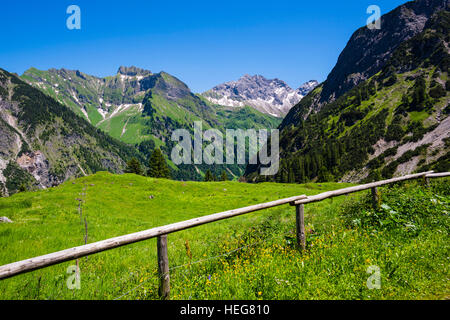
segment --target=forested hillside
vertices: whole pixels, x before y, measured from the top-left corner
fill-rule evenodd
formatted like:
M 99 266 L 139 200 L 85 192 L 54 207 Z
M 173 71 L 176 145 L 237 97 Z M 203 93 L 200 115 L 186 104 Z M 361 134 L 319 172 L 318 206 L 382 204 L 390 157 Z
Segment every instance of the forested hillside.
M 57 185 L 73 176 L 78 177 L 105 170 L 117 173 L 121 173 L 128 158 L 141 156 L 127 145 L 114 139 L 94 127 L 65 106 L 24 82 L 15 75 L 0 68 L 0 190 L 5 195 L 29 189 L 48 187 Z
M 358 84 L 331 102 L 320 105 L 316 103 L 322 95 L 327 83 L 320 85 L 291 110 L 281 125 L 281 168 L 278 174 L 272 178 L 257 177 L 255 170 L 259 166 L 248 166 L 246 174 L 251 181 L 271 180 L 283 182 L 303 182 L 312 180 L 327 181 L 337 180 L 350 181 L 364 181 L 390 177 L 422 170 L 449 171 L 450 120 L 449 118 L 450 84 L 448 77 L 450 61 L 449 46 L 450 14 L 448 10 L 441 10 L 428 19 L 422 32 L 399 44 L 379 72 Z M 408 8 L 404 6 L 404 10 L 396 9 L 395 12 L 403 12 Z M 397 18 L 391 14 L 389 18 Z

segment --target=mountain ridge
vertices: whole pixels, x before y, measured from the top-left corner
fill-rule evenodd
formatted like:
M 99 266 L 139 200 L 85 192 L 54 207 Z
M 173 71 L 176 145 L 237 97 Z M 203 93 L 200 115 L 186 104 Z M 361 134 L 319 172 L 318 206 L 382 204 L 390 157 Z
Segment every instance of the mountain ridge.
M 206 166 L 197 166 L 193 169 L 186 166 L 175 166 L 169 159 L 173 145 L 171 134 L 176 129 L 186 129 L 192 133 L 195 121 L 201 121 L 205 129 L 215 128 L 225 133 L 226 127 L 235 128 L 238 123 L 241 129 L 269 129 L 277 127 L 281 120 L 245 107 L 235 109 L 213 104 L 200 95 L 193 93 L 186 84 L 179 79 L 163 71 L 156 73 L 135 67 L 127 67 L 121 66 L 115 76 L 100 78 L 83 73 L 77 70 L 53 69 L 43 71 L 33 68 L 28 70 L 22 75 L 22 79 L 61 103 L 66 105 L 79 115 L 110 136 L 142 151 L 147 158 L 152 149 L 159 147 L 164 153 L 172 169 L 174 178 L 186 180 L 202 180 L 202 175 L 206 170 Z M 244 171 L 244 165 L 226 166 L 226 170 L 236 177 L 241 176 Z M 218 166 L 214 170 L 215 175 L 220 175 L 225 166 Z
M 273 180 L 285 182 L 323 181 L 334 180 L 350 182 L 370 181 L 423 170 L 450 171 L 449 151 L 450 143 L 450 122 L 449 118 L 450 86 L 448 71 L 450 67 L 449 32 L 450 26 L 450 13 L 447 7 L 439 11 L 441 1 L 434 1 L 436 8 L 427 8 L 431 13 L 422 29 L 423 20 L 419 19 L 421 32 L 395 45 L 395 49 L 377 73 L 360 82 L 331 102 L 319 104 L 326 84 L 322 83 L 289 112 L 279 127 L 281 131 L 280 137 L 281 159 L 279 174 Z M 399 20 L 392 12 L 402 15 L 412 4 L 408 3 L 381 17 L 386 24 L 388 19 Z M 248 165 L 245 176 L 251 181 L 265 181 L 264 177 L 258 177 L 255 173 L 258 166 Z M 420 0 L 415 5 L 420 6 L 431 1 Z M 381 51 L 380 47 L 371 49 L 375 51 Z
M 428 19 L 435 13 L 449 8 L 448 0 L 417 0 L 408 2 L 392 10 L 381 17 L 381 29 L 370 29 L 365 26 L 358 29 L 353 33 L 344 49 L 340 54 L 337 62 L 325 81 L 320 84 L 322 91 L 313 97 L 307 107 L 303 103 L 301 107 L 305 109 L 301 111 L 304 119 L 312 112 L 317 112 L 324 105 L 332 102 L 361 82 L 366 80 L 380 71 L 391 56 L 397 46 L 422 32 Z M 289 114 L 283 123 L 291 122 Z M 296 112 L 298 105 L 291 108 Z
M 232 107 L 241 107 L 247 105 L 252 107 L 259 111 L 275 116 L 280 117 L 284 115 L 297 103 L 319 83 L 315 80 L 311 80 L 305 83 L 295 90 L 290 87 L 283 81 L 277 78 L 272 79 L 268 79 L 260 75 L 255 75 L 251 76 L 246 74 L 236 81 L 230 81 L 219 85 L 201 94 L 211 102 Z
M 78 177 L 99 171 L 123 172 L 126 160 L 132 156 L 140 158 L 139 154 L 122 143 L 110 137 L 92 126 L 85 120 L 74 113 L 64 105 L 26 83 L 16 76 L 0 68 L 0 189 L 5 195 L 17 192 L 21 188 L 45 188 L 57 185 L 73 177 Z

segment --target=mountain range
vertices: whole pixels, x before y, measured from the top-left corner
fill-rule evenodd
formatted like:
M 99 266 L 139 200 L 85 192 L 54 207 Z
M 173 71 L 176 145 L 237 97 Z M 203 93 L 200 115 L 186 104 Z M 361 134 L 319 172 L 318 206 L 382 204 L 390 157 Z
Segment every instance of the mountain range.
M 238 80 L 218 85 L 202 94 L 210 102 L 226 106 L 237 107 L 250 106 L 261 112 L 277 117 L 282 117 L 286 115 L 291 108 L 313 89 L 318 85 L 318 81 L 312 80 L 307 82 L 295 90 L 289 87 L 284 81 L 277 79 L 267 79 L 260 75 L 245 75 Z
M 300 183 L 311 181 L 339 181 L 352 182 L 369 181 L 422 170 L 450 171 L 449 148 L 450 144 L 449 75 L 450 55 L 449 42 L 450 16 L 448 0 L 415 0 L 402 5 L 381 17 L 381 29 L 360 28 L 352 35 L 326 80 L 320 84 L 312 80 L 294 90 L 281 80 L 245 75 L 238 80 L 219 85 L 201 94 L 194 93 L 179 79 L 163 71 L 156 73 L 136 67 L 120 67 L 115 75 L 101 78 L 75 70 L 59 69 L 39 70 L 33 67 L 19 76 L 0 68 L 0 192 L 5 195 L 12 194 L 23 189 L 51 187 L 69 179 L 103 170 L 121 174 L 128 160 L 135 158 L 145 167 L 153 150 L 159 147 L 166 156 L 173 178 L 180 180 L 201 180 L 208 169 L 218 176 L 224 170 L 233 180 L 243 176 L 249 182 L 270 181 Z M 260 165 L 175 165 L 168 157 L 174 145 L 170 138 L 173 130 L 183 128 L 192 133 L 194 121 L 201 121 L 204 129 L 214 128 L 223 132 L 227 129 L 280 129 L 280 170 L 274 177 L 258 176 Z
M 201 95 L 192 93 L 186 84 L 170 74 L 163 72 L 154 74 L 150 71 L 134 67 L 125 67 L 121 66 L 115 76 L 100 78 L 77 71 L 63 69 L 43 71 L 33 68 L 28 70 L 22 75 L 22 79 L 60 102 L 70 107 L 73 111 L 112 136 L 127 143 L 138 143 L 148 140 L 152 140 L 157 144 L 166 143 L 167 133 L 175 128 L 189 126 L 195 121 L 203 121 L 206 127 L 223 128 L 230 123 L 230 118 L 243 112 L 248 114 L 255 121 L 242 128 L 252 127 L 258 128 L 262 125 L 269 128 L 276 126 L 280 121 L 274 117 L 257 111 L 250 110 L 243 105 L 238 108 L 233 108 L 211 103 Z M 258 119 L 254 119 L 255 114 Z
M 121 66 L 115 76 L 100 78 L 75 70 L 59 69 L 39 70 L 32 67 L 20 77 L 3 70 L 4 78 L 0 88 L 4 88 L 0 113 L 3 120 L 0 124 L 2 149 L 0 156 L 0 189 L 6 194 L 15 193 L 23 184 L 27 187 L 48 187 L 59 184 L 73 176 L 79 176 L 102 170 L 120 173 L 131 156 L 137 157 L 145 167 L 152 151 L 158 146 L 168 156 L 174 144 L 169 138 L 173 130 L 183 128 L 193 132 L 193 121 L 202 121 L 204 129 L 215 128 L 223 132 L 227 129 L 269 129 L 277 127 L 282 120 L 270 115 L 262 113 L 249 106 L 235 108 L 213 104 L 200 95 L 192 93 L 186 84 L 170 74 L 163 72 L 155 73 L 141 68 Z M 183 180 L 201 180 L 208 166 L 204 165 L 174 165 L 167 156 L 173 178 Z M 233 178 L 238 179 L 245 171 L 245 165 L 219 165 L 211 169 L 218 177 L 224 169 Z M 22 118 L 30 119 L 34 124 L 36 113 L 44 122 L 34 131 L 27 131 L 27 124 Z M 63 112 L 64 118 L 54 123 L 45 119 L 54 119 L 57 112 Z M 15 95 L 15 83 L 20 83 L 21 96 Z M 72 131 L 79 129 L 82 133 L 74 135 Z M 35 99 L 36 103 L 35 109 L 30 105 Z M 39 105 L 44 101 L 51 106 Z M 75 130 L 79 121 L 82 125 Z M 83 132 L 84 127 L 89 133 Z

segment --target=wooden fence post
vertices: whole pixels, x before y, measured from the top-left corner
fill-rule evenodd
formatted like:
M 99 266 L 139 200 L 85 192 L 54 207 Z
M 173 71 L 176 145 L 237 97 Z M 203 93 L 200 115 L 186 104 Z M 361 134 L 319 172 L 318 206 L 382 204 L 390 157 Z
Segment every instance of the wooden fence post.
M 160 298 L 167 301 L 170 297 L 170 281 L 169 266 L 167 246 L 167 235 L 162 235 L 157 237 L 157 243 L 158 265 L 159 278 L 160 276 L 159 294 Z
M 371 187 L 372 198 L 373 208 L 376 210 L 378 210 L 380 205 L 380 196 L 377 187 L 373 187 L 372 189 Z
M 296 224 L 297 244 L 298 246 L 303 252 L 306 248 L 306 237 L 305 233 L 304 216 L 304 205 L 302 204 L 298 204 L 300 205 L 296 205 Z

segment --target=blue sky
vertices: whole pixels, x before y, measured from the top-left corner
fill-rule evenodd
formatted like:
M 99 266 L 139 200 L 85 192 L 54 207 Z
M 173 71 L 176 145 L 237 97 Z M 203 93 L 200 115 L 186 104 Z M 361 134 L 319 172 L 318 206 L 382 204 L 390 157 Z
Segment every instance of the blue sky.
M 133 0 L 121 1 L 85 0 L 23 1 L 3 1 L 0 16 L 2 35 L 0 43 L 0 67 L 20 74 L 32 66 L 40 69 L 59 68 L 76 69 L 86 73 L 101 77 L 115 74 L 120 65 L 133 65 L 158 72 L 163 70 L 177 77 L 184 82 L 195 92 L 202 92 L 220 83 L 237 79 L 244 74 L 260 74 L 268 78 L 280 78 L 294 88 L 311 79 L 324 80 L 335 64 L 340 53 L 355 30 L 364 25 L 369 15 L 365 12 L 368 6 L 374 4 L 379 6 L 383 15 L 406 1 L 402 0 L 296 1 L 234 1 L 197 1 Z M 66 10 L 73 3 L 81 8 L 81 30 L 68 30 L 66 26 L 67 15 Z

